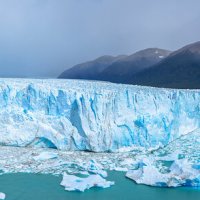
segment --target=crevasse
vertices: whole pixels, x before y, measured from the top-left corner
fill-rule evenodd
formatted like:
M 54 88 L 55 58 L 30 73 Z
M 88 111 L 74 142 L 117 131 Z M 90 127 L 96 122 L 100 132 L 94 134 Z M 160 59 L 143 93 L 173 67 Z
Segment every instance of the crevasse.
M 46 147 L 55 148 L 63 150 L 85 150 L 98 152 L 103 151 L 125 151 L 140 147 L 149 148 L 153 148 L 165 145 L 179 137 L 200 128 L 200 90 L 184 90 L 162 89 L 147 87 L 115 84 L 104 82 L 69 80 L 41 79 L 0 79 L 0 145 Z

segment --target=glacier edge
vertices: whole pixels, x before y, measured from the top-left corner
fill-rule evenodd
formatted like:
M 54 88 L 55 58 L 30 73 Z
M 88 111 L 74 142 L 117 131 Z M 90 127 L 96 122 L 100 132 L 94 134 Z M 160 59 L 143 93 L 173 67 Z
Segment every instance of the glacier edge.
M 162 89 L 147 87 L 115 84 L 104 82 L 100 82 L 69 80 L 35 79 L 0 79 L 0 144 L 14 146 L 27 146 L 57 148 L 63 150 L 85 150 L 99 152 L 129 150 L 141 147 L 148 149 L 166 145 L 170 142 L 181 136 L 200 128 L 200 90 L 184 90 Z

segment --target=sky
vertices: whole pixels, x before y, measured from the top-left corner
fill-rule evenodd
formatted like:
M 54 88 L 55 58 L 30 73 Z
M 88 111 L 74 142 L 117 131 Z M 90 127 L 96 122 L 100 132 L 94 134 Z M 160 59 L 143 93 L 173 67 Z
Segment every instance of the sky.
M 157 47 L 171 50 L 175 50 L 187 44 L 200 40 L 200 0 L 0 0 L 0 77 L 48 77 L 52 78 L 57 77 L 60 73 L 76 64 L 97 58 L 103 55 L 112 55 L 131 54 L 142 49 L 152 47 Z

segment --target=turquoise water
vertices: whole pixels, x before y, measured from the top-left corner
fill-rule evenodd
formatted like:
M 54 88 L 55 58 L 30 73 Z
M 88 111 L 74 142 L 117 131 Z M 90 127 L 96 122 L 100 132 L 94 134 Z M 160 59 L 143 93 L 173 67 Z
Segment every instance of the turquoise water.
M 188 188 L 157 188 L 140 185 L 135 184 L 134 182 L 124 177 L 124 173 L 120 172 L 110 172 L 109 175 L 108 180 L 115 180 L 115 185 L 111 187 L 106 189 L 96 188 L 90 189 L 83 193 L 79 192 L 68 192 L 64 190 L 64 188 L 59 185 L 61 181 L 61 177 L 57 177 L 50 175 L 24 174 L 20 173 L 16 174 L 8 174 L 0 176 L 0 192 L 4 192 L 7 196 L 6 200 L 94 200 L 157 200 L 187 200 L 200 199 L 200 190 L 196 189 Z

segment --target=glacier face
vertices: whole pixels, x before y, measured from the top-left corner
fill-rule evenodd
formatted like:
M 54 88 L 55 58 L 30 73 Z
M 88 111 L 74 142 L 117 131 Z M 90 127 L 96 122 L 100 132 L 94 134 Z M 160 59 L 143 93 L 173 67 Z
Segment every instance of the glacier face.
M 65 150 L 85 150 L 98 152 L 103 151 L 117 151 L 130 150 L 134 148 L 143 147 L 148 149 L 166 145 L 170 142 L 181 136 L 196 130 L 200 127 L 200 90 L 177 90 L 125 85 L 100 82 L 69 80 L 33 79 L 0 79 L 0 145 L 23 146 L 50 147 Z

